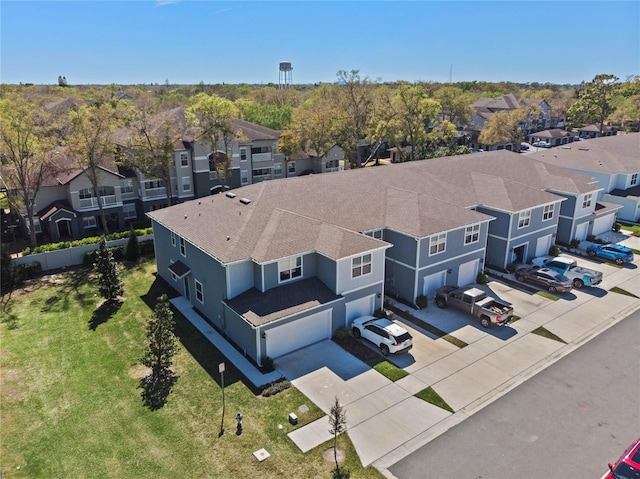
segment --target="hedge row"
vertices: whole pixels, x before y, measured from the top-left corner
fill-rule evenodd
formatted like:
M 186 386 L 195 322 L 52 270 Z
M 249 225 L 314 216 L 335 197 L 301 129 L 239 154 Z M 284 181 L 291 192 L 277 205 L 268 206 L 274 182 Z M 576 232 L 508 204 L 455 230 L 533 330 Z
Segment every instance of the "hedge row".
M 103 237 L 108 241 L 126 238 L 129 238 L 130 231 L 126 231 L 124 232 L 112 233 L 105 236 L 98 236 L 88 237 L 77 240 L 54 243 L 47 244 L 31 248 L 27 247 L 22 253 L 23 256 L 39 253 L 59 250 L 73 247 L 100 243 Z M 141 229 L 134 230 L 137 236 L 152 234 L 152 227 Z

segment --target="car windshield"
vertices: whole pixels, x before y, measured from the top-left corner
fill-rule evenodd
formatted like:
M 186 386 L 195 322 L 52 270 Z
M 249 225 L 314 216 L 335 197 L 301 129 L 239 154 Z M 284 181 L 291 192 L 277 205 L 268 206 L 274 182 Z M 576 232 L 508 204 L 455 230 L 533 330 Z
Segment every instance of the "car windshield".
M 621 463 L 615 469 L 612 474 L 615 479 L 640 479 L 640 470 L 634 468 L 630 465 L 625 463 Z

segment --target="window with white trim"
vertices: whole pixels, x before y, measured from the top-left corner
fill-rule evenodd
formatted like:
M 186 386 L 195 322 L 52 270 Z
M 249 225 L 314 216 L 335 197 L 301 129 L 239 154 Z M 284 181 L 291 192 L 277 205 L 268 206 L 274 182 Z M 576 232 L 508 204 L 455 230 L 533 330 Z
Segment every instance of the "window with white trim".
M 531 215 L 531 210 L 527 210 L 519 213 L 518 226 L 518 228 L 522 228 L 530 225 Z
M 475 243 L 479 241 L 480 223 L 475 225 L 469 226 L 465 228 L 465 242 L 464 240 L 465 245 Z
M 382 240 L 383 233 L 382 235 L 382 229 L 378 229 L 373 231 L 372 230 L 371 236 L 376 239 Z
M 131 219 L 135 219 L 137 216 L 136 207 L 134 203 L 130 203 L 126 204 L 123 204 L 123 208 L 124 218 L 126 220 Z
M 241 148 L 240 149 L 240 161 L 247 161 L 247 148 L 243 148 L 245 147 Z
M 633 173 L 631 177 L 630 186 L 636 185 L 638 181 L 638 173 Z
M 187 176 L 188 177 L 182 177 L 182 185 L 183 191 L 190 191 L 191 189 L 191 178 Z
M 181 152 L 180 155 L 181 166 L 183 167 L 187 167 L 189 165 L 188 160 L 188 153 L 184 152 Z
M 296 170 L 295 161 L 289 161 L 288 164 L 288 173 L 295 173 Z
M 83 218 L 83 225 L 84 229 L 86 229 L 97 228 L 97 224 L 96 217 L 94 216 L 86 216 L 84 217 Z
M 125 180 L 121 180 L 121 192 L 122 194 L 126 194 L 133 193 L 133 180 L 131 179 L 123 179 Z
M 91 188 L 84 188 L 79 191 L 79 198 L 82 199 L 88 199 L 93 197 L 93 189 Z
M 203 284 L 197 280 L 194 280 L 195 288 L 196 299 L 201 303 L 204 304 L 204 299 Z
M 273 173 L 274 171 L 274 175 L 282 175 L 282 163 L 275 163 Z
M 248 183 L 248 171 L 246 170 L 241 170 L 241 184 L 243 184 L 243 185 Z
M 172 246 L 176 247 L 176 236 L 174 232 L 172 232 L 170 233 L 171 237 L 171 242 Z
M 357 257 L 352 258 L 352 278 L 354 278 L 367 274 L 371 273 L 372 258 L 372 254 L 365 254 L 365 255 Z
M 179 243 L 180 253 L 182 256 L 186 257 L 186 246 L 184 238 L 180 237 L 179 239 Z
M 544 221 L 548 220 L 553 219 L 554 214 L 554 210 L 555 204 L 550 204 L 552 205 L 545 205 L 543 211 L 543 219 Z
M 592 193 L 589 193 L 584 195 L 583 200 L 582 208 L 585 209 L 590 207 L 592 202 L 592 197 L 593 197 Z
M 446 233 L 440 233 L 442 234 L 435 235 L 430 237 L 430 247 L 429 254 L 432 255 L 444 252 L 446 249 Z
M 279 282 L 285 282 L 293 279 L 302 276 L 302 256 L 298 256 L 278 261 L 279 278 Z

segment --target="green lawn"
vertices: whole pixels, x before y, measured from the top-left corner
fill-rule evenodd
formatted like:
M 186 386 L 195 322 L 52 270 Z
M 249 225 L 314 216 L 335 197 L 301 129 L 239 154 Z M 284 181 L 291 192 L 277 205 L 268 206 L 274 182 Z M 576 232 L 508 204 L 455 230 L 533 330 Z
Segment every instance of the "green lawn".
M 286 434 L 294 429 L 287 421 L 287 413 L 295 411 L 299 418 L 299 427 L 325 415 L 294 387 L 269 398 L 257 397 L 244 383 L 228 360 L 225 375 L 225 432 L 220 438 L 222 403 L 218 365 L 224 359 L 181 315 L 176 314 L 176 331 L 182 347 L 173 364 L 178 380 L 164 407 L 153 411 L 143 405 L 138 384 L 144 373 L 138 361 L 144 349 L 145 326 L 156 298 L 166 290 L 163 282 L 154 278 L 154 261 L 146 261 L 124 271 L 125 301 L 113 311 L 95 308 L 100 300 L 95 283 L 88 271 L 82 269 L 49 277 L 3 300 L 0 352 L 0 478 L 232 478 L 331 477 L 335 465 L 323 459 L 324 445 L 303 455 Z M 362 468 L 347 435 L 339 437 L 339 445 L 346 450 L 346 462 L 341 466 L 351 472 L 351 478 L 382 478 L 374 468 Z M 235 435 L 235 415 L 238 410 L 243 413 L 243 434 Z M 260 464 L 251 454 L 262 447 L 272 456 Z M 297 408 L 304 404 L 310 408 L 303 414 Z

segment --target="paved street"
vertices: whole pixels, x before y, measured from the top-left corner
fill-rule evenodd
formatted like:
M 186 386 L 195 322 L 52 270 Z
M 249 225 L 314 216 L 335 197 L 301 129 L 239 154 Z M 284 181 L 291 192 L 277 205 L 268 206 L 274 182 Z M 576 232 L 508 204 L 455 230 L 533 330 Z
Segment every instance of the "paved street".
M 498 400 L 388 469 L 398 479 L 433 477 L 446 478 L 514 478 L 525 479 L 562 478 L 570 479 L 599 478 L 606 470 L 608 462 L 613 462 L 632 441 L 640 436 L 640 324 L 640 312 L 636 312 Z

